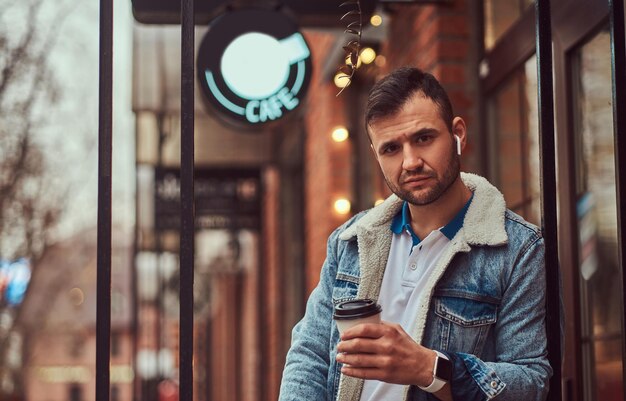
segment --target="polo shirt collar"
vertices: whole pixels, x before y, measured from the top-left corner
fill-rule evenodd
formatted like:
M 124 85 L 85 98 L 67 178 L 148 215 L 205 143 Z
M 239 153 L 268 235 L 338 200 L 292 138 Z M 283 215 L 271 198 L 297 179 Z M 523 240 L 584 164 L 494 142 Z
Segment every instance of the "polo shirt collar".
M 396 234 L 400 234 L 404 231 L 408 231 L 411 235 L 414 246 L 420 243 L 421 239 L 414 233 L 410 224 L 411 220 L 409 211 L 408 202 L 404 201 L 401 209 L 391 222 L 391 231 Z M 463 207 L 445 226 L 440 229 L 441 233 L 445 235 L 450 241 L 462 227 L 465 216 L 474 196 L 473 194 Z

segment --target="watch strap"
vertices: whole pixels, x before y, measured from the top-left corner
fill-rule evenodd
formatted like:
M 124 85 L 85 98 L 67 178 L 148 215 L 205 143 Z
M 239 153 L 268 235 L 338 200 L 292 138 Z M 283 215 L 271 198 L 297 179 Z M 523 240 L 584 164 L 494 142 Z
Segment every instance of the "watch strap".
M 435 351 L 437 355 L 435 359 L 435 364 L 433 368 L 433 379 L 429 386 L 426 387 L 418 386 L 421 390 L 431 393 L 434 393 L 442 389 L 448 381 L 443 378 L 437 376 L 438 369 L 440 364 L 451 363 L 447 357 L 447 356 L 442 353 L 438 351 Z

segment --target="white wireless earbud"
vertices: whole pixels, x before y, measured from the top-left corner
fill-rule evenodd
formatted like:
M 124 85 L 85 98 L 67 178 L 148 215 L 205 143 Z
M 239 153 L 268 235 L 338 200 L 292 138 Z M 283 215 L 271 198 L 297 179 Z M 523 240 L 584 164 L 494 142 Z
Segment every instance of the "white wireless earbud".
M 461 145 L 461 141 L 459 137 L 460 136 L 454 135 L 456 141 L 457 153 L 460 156 L 462 152 Z

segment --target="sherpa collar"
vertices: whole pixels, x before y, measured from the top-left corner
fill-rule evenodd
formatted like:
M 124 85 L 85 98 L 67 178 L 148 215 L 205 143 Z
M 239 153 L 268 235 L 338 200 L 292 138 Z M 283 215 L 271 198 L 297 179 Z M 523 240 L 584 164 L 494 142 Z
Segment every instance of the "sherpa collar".
M 483 245 L 494 246 L 506 243 L 508 239 L 504 226 L 506 205 L 502 194 L 483 177 L 469 173 L 461 173 L 461 177 L 465 185 L 474 193 L 474 197 L 465 216 L 462 232 L 467 243 L 471 245 Z M 388 227 L 392 220 L 402 207 L 403 201 L 395 195 L 391 195 L 381 204 L 375 207 L 342 233 L 339 237 L 342 240 L 349 240 L 355 237 L 359 230 L 369 230 L 383 225 Z

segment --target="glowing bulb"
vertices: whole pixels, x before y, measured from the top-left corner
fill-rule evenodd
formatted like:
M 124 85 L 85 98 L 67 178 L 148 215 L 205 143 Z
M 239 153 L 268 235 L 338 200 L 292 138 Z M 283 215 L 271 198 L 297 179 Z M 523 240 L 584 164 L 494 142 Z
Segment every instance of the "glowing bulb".
M 335 211 L 339 214 L 344 215 L 349 213 L 351 208 L 351 204 L 350 201 L 344 198 L 339 198 L 341 199 L 337 199 L 334 203 L 334 207 Z
M 383 203 L 384 201 L 384 199 L 380 199 L 380 198 L 376 200 L 374 204 L 376 206 L 377 206 Z
M 352 65 L 351 59 L 349 54 L 347 57 L 346 55 L 345 63 L 348 65 Z M 355 67 L 359 68 L 361 66 L 362 62 L 361 57 L 357 57 L 357 66 Z
M 370 19 L 371 26 L 372 25 L 376 27 L 381 25 L 383 21 L 381 16 L 377 14 L 374 14 Z
M 348 131 L 345 127 L 341 126 L 337 127 L 333 130 L 331 135 L 333 140 L 336 142 L 342 142 L 346 140 L 349 136 L 349 132 Z
M 370 47 L 366 47 L 361 50 L 359 58 L 365 64 L 369 64 L 373 62 L 376 58 L 376 54 L 375 50 Z
M 339 88 L 344 88 L 350 85 L 350 76 L 342 72 L 340 72 L 335 75 L 334 80 L 334 84 Z

